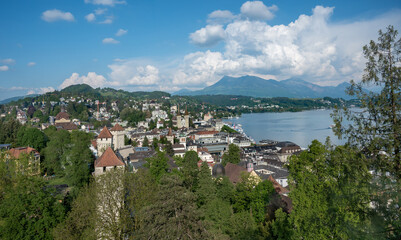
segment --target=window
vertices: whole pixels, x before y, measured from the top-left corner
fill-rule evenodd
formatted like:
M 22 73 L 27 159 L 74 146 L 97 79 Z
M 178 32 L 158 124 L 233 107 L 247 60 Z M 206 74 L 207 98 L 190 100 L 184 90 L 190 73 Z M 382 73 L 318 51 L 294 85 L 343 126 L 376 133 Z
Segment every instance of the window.
M 103 167 L 103 172 L 107 171 L 106 170 L 106 167 Z

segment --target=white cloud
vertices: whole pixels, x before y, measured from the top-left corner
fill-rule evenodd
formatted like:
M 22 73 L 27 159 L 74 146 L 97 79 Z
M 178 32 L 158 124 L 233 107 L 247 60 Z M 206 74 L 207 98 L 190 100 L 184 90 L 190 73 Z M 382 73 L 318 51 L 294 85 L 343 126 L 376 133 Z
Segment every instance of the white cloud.
M 77 73 L 73 73 L 70 78 L 65 79 L 61 85 L 60 84 L 59 89 L 62 89 L 71 85 L 80 84 L 87 84 L 94 88 L 96 88 L 104 86 L 107 82 L 106 78 L 104 76 L 96 74 L 95 72 L 88 72 L 87 76 L 83 75 L 84 76 L 81 76 Z
M 95 9 L 95 11 L 94 11 L 96 15 L 100 15 L 104 14 L 107 10 L 106 8 L 97 8 L 99 9 Z
M 112 38 L 106 38 L 101 41 L 105 44 L 117 44 L 120 42 Z
M 351 79 L 360 80 L 366 61 L 363 56 L 362 47 L 378 37 L 377 31 L 380 29 L 384 30 L 390 24 L 394 25 L 395 29 L 401 29 L 401 10 L 396 10 L 365 20 L 342 22 L 333 22 L 329 19 L 334 12 L 334 8 L 328 7 L 316 6 L 310 15 L 303 14 L 293 21 L 286 25 L 270 25 L 266 22 L 244 17 L 236 17 L 226 25 L 208 25 L 189 36 L 194 44 L 206 46 L 219 41 L 223 44 L 223 50 L 219 51 L 206 50 L 190 53 L 176 61 L 169 60 L 171 64 L 164 65 L 150 61 L 140 60 L 115 59 L 112 64 L 108 66 L 111 70 L 108 76 L 108 85 L 134 90 L 154 90 L 175 91 L 179 88 L 199 89 L 213 84 L 226 75 L 234 76 L 253 75 L 269 79 L 281 80 L 296 77 L 322 85 L 335 85 Z M 215 31 L 210 31 L 212 26 L 218 26 Z
M 113 23 L 113 21 L 114 17 L 112 16 L 107 16 L 106 19 L 98 23 L 105 24 L 109 24 Z
M 111 80 L 110 84 L 114 86 L 121 86 L 140 85 L 144 86 L 147 85 L 151 85 L 158 84 L 160 79 L 159 73 L 159 69 L 153 65 L 144 63 L 140 61 L 131 60 L 127 61 L 119 61 L 107 66 L 113 71 L 109 75 Z
M 208 17 L 207 22 L 210 24 L 224 24 L 230 22 L 236 18 L 237 17 L 230 12 L 231 11 L 225 10 L 216 10 L 209 14 Z
M 18 87 L 20 86 L 16 87 L 18 86 L 14 86 L 12 87 L 8 90 L 13 91 L 27 90 L 27 88 L 23 87 Z
M 219 41 L 224 39 L 225 35 L 224 30 L 222 25 L 207 25 L 207 26 L 198 30 L 193 33 L 190 34 L 190 38 L 193 43 L 200 46 L 210 46 L 214 45 L 219 42 Z
M 27 95 L 34 94 L 44 94 L 48 92 L 52 92 L 56 90 L 52 87 L 42 87 L 40 88 L 33 88 L 29 89 L 25 88 L 17 89 L 20 90 L 28 90 Z
M 35 62 L 34 62 L 30 62 L 26 65 L 30 67 L 37 65 L 36 64 Z
M 8 71 L 9 69 L 9 67 L 5 65 L 1 66 L 0 67 L 0 71 Z
M 51 22 L 62 20 L 69 21 L 74 21 L 74 16 L 69 12 L 64 12 L 57 9 L 52 9 L 54 10 L 48 10 L 44 12 L 43 12 L 41 17 L 44 21 Z
M 207 29 L 210 25 L 191 34 L 192 43 L 199 45 L 210 45 L 222 40 L 224 44 L 224 51 L 209 51 L 191 53 L 185 56 L 179 67 L 171 77 L 173 83 L 182 86 L 206 86 L 212 84 L 225 75 L 238 76 L 249 74 L 261 76 L 271 76 L 279 80 L 294 77 L 300 77 L 311 82 L 327 85 L 333 85 L 352 79 L 360 80 L 366 60 L 363 58 L 362 47 L 372 39 L 376 40 L 378 36 L 376 32 L 380 29 L 385 29 L 387 25 L 392 24 L 399 30 L 401 26 L 401 10 L 396 10 L 368 20 L 349 22 L 333 23 L 329 21 L 334 9 L 330 7 L 315 6 L 311 15 L 301 15 L 294 21 L 286 25 L 270 25 L 263 21 L 253 20 L 249 18 L 236 18 L 224 28 L 222 27 L 212 35 Z
M 16 61 L 14 59 L 8 58 L 6 59 L 4 59 L 0 60 L 1 63 L 11 65 L 15 64 Z
M 241 7 L 241 14 L 246 17 L 250 19 L 259 20 L 269 20 L 275 17 L 273 12 L 278 11 L 278 7 L 275 5 L 268 7 L 261 1 L 246 1 Z
M 120 0 L 85 0 L 85 3 L 90 3 L 96 5 L 115 6 L 113 5 L 120 4 L 124 4 L 127 2 L 123 0 L 118 1 Z
M 115 35 L 117 36 L 121 36 L 126 34 L 128 31 L 123 29 L 119 29 Z
M 88 22 L 92 22 L 96 20 L 96 18 L 95 14 L 91 13 L 85 16 L 85 17 Z

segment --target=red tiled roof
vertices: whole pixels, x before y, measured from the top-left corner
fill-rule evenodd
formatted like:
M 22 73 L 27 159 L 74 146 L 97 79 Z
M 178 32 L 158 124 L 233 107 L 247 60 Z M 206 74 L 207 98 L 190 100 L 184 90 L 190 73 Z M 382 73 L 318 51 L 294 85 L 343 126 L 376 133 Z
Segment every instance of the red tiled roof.
M 205 152 L 209 153 L 208 149 L 205 147 L 201 147 L 197 148 L 197 150 L 198 154 L 200 152 Z
M 104 127 L 98 136 L 98 138 L 111 138 L 113 137 L 111 133 L 107 128 L 105 125 Z
M 289 192 L 286 188 L 282 187 L 271 175 L 268 178 L 268 180 L 272 182 L 273 184 L 274 189 L 275 189 L 278 194 L 288 193 Z
M 109 147 L 108 147 L 101 157 L 98 158 L 95 162 L 95 167 L 102 167 L 119 166 L 124 166 L 124 164 L 115 154 L 113 150 Z
M 70 117 L 68 113 L 64 112 L 59 112 L 56 116 L 56 120 L 60 120 L 64 118 L 65 119 L 69 120 Z
M 194 134 L 196 135 L 204 135 L 213 134 L 220 133 L 217 131 L 201 131 L 196 133 Z
M 225 167 L 225 174 L 233 184 L 234 184 L 238 183 L 241 179 L 241 172 L 247 172 L 246 168 L 242 166 L 236 165 L 231 163 L 227 163 L 227 164 Z
M 35 154 L 39 154 L 39 153 L 36 149 L 29 147 L 20 147 L 18 148 L 13 148 L 9 150 L 9 152 L 13 157 L 18 159 L 21 153 L 22 154 L 30 154 L 32 152 Z
M 78 129 L 77 125 L 74 125 L 76 124 L 69 122 L 65 122 L 67 123 L 57 123 L 55 124 L 56 128 L 59 127 L 62 129 L 67 130 L 76 130 Z
M 117 123 L 118 124 L 115 124 L 113 128 L 110 129 L 110 131 L 124 131 L 124 128 Z

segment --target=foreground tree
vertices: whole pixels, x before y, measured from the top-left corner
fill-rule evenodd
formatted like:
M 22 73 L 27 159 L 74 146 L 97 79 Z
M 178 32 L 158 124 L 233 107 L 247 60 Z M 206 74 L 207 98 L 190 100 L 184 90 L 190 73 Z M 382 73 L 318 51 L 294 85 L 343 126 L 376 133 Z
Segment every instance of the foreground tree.
M 65 168 L 66 176 L 68 183 L 75 187 L 79 188 L 84 186 L 89 183 L 91 169 L 90 167 L 93 163 L 93 156 L 91 151 L 89 148 L 90 143 L 91 135 L 80 131 L 73 131 L 71 134 L 71 141 L 72 145 L 70 149 L 64 154 L 64 164 Z
M 397 39 L 398 32 L 390 25 L 385 32 L 379 31 L 378 42 L 371 41 L 368 45 L 364 46 L 363 50 L 367 63 L 361 83 L 353 82 L 347 93 L 355 97 L 361 102 L 361 109 L 356 111 L 352 109 L 345 109 L 335 112 L 334 117 L 336 124 L 335 130 L 337 135 L 346 137 L 349 144 L 362 149 L 368 161 L 369 167 L 373 170 L 372 193 L 370 200 L 375 207 L 372 214 L 377 228 L 374 232 L 382 237 L 393 238 L 398 238 L 401 234 L 401 193 L 401 95 L 401 38 Z M 379 93 L 365 92 L 362 87 L 376 85 L 382 89 Z M 341 124 L 344 119 L 352 123 L 348 125 Z
M 58 240 L 69 239 L 74 240 L 85 239 L 92 240 L 96 239 L 95 225 L 96 221 L 96 195 L 95 188 L 91 186 L 82 189 L 76 199 L 73 201 L 71 210 L 68 214 L 64 222 L 58 225 L 55 229 L 53 235 L 54 239 Z
M 181 171 L 182 173 L 184 186 L 193 191 L 197 188 L 198 182 L 198 177 L 199 171 L 197 163 L 200 160 L 197 153 L 194 151 L 189 151 L 185 153 L 182 163 L 182 167 Z
M 175 175 L 171 175 L 169 176 L 164 176 L 161 180 L 159 194 L 155 202 L 151 205 L 141 210 L 141 228 L 139 229 L 138 236 L 141 239 L 209 239 L 210 235 L 206 230 L 204 224 L 201 219 L 195 203 L 195 195 L 184 187 L 181 179 Z
M 228 152 L 224 153 L 224 154 L 222 158 L 222 163 L 224 167 L 228 162 L 235 164 L 238 164 L 240 161 L 240 149 L 237 145 L 233 144 L 229 144 L 229 147 Z
M 168 159 L 164 152 L 156 152 L 158 153 L 154 156 L 146 159 L 148 163 L 147 163 L 150 173 L 157 182 L 161 179 L 161 177 L 167 173 L 168 169 Z
M 338 147 L 335 149 L 325 146 L 316 140 L 314 140 L 308 150 L 304 151 L 298 156 L 293 156 L 290 160 L 289 164 L 290 182 L 291 190 L 290 195 L 293 205 L 293 209 L 290 215 L 290 221 L 292 225 L 294 239 L 353 239 L 357 237 L 367 238 L 362 232 L 370 227 L 368 219 L 369 205 L 368 197 L 369 193 L 368 188 L 371 178 L 363 155 L 354 149 L 343 147 Z M 278 221 L 288 221 L 281 214 L 275 225 L 283 227 Z M 285 233 L 275 233 L 280 237 Z
M 19 176 L 18 179 L 13 186 L 9 187 L 0 205 L 0 239 L 52 239 L 52 229 L 64 218 L 64 209 L 61 203 L 59 203 L 55 197 L 55 193 L 52 188 L 46 187 L 44 181 L 38 177 Z

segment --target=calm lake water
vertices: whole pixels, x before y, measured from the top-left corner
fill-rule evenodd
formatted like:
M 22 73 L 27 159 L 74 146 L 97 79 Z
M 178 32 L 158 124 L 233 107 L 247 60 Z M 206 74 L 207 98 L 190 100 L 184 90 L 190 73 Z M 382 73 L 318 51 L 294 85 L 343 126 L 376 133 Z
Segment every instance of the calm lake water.
M 330 126 L 334 122 L 330 116 L 333 111 L 331 110 L 310 110 L 312 111 L 275 113 L 263 113 L 243 114 L 239 119 L 225 119 L 224 122 L 230 122 L 234 124 L 241 124 L 244 131 L 247 135 L 251 137 L 257 142 L 264 139 L 268 139 L 282 141 L 290 141 L 295 143 L 304 148 L 311 144 L 312 140 L 316 139 L 323 143 L 325 142 L 327 136 L 329 136 L 332 143 L 338 145 L 344 143 L 344 140 L 339 140 L 334 134 Z

